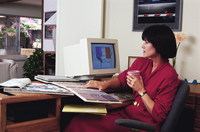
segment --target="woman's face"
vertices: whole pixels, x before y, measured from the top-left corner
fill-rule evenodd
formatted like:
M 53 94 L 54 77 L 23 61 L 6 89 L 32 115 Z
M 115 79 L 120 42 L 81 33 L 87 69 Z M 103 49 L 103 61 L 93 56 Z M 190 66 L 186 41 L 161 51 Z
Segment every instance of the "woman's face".
M 153 43 L 148 42 L 148 40 L 145 40 L 142 46 L 143 50 L 143 57 L 148 58 L 152 58 L 157 56 L 158 54 L 156 51 L 156 50 L 152 44 Z

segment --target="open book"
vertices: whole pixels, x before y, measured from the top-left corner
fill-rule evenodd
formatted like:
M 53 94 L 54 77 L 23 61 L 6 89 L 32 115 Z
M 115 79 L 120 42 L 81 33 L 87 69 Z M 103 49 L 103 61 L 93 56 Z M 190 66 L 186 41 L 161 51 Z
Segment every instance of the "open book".
M 102 91 L 101 93 L 98 89 L 91 88 L 93 89 L 87 88 L 86 88 L 83 86 L 87 83 L 85 82 L 51 82 L 51 83 L 62 87 L 65 88 L 69 89 L 71 91 L 80 98 L 84 101 L 87 102 L 104 103 L 119 103 L 134 100 L 134 96 L 133 95 L 130 91 L 124 90 L 122 90 L 114 92 L 106 93 Z
M 127 91 L 116 91 L 118 92 L 114 92 L 108 93 L 108 94 L 121 102 L 124 102 L 134 100 L 134 98 L 133 94 Z
M 115 98 L 106 93 L 107 92 L 100 91 L 97 89 L 81 88 L 66 88 L 69 90 L 74 93 L 74 94 L 80 98 L 84 101 L 86 102 L 97 103 L 112 104 L 120 104 L 123 102 L 121 102 Z
M 0 83 L 0 87 L 7 87 L 18 88 L 22 88 L 28 84 L 32 83 L 30 82 L 32 81 L 28 78 L 14 78 L 12 79 L 11 79 L 2 83 Z

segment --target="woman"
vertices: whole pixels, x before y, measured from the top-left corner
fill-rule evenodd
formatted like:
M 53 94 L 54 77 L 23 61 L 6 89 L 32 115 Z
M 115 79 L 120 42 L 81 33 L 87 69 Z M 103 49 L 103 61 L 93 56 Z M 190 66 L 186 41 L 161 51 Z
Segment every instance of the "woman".
M 88 114 L 77 115 L 71 122 L 65 130 L 65 132 L 74 132 L 83 131 L 100 132 L 107 131 L 114 132 L 118 131 L 120 132 L 128 130 L 128 128 L 117 126 L 113 123 L 116 119 L 123 118 L 139 120 L 153 125 L 157 127 L 156 132 L 160 130 L 161 125 L 165 120 L 167 116 L 174 99 L 177 89 L 179 82 L 178 75 L 174 69 L 169 63 L 168 58 L 172 58 L 175 57 L 177 49 L 176 48 L 176 42 L 174 34 L 170 28 L 164 25 L 155 25 L 149 27 L 145 29 L 142 35 L 144 42 L 142 46 L 143 52 L 143 57 L 139 58 L 135 60 L 131 67 L 121 73 L 117 78 L 104 82 L 95 81 L 91 81 L 84 87 L 97 87 L 100 91 L 109 88 L 119 88 L 117 87 L 132 88 L 133 90 L 134 100 L 133 104 L 126 107 L 120 110 L 110 112 L 105 116 L 90 115 Z M 140 79 L 127 72 L 131 70 L 140 70 Z

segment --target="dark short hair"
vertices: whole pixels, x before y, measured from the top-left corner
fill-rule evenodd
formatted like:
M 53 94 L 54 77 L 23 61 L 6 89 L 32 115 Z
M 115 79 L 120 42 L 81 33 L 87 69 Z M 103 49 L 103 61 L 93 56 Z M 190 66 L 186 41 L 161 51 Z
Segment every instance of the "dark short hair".
M 176 44 L 176 40 L 173 31 L 168 26 L 164 25 L 154 25 L 149 27 L 148 27 L 144 30 L 142 34 L 142 38 L 144 41 L 146 40 L 150 42 L 155 48 L 157 53 L 159 53 L 163 59 L 165 59 L 172 58 L 176 56 L 177 49 Z

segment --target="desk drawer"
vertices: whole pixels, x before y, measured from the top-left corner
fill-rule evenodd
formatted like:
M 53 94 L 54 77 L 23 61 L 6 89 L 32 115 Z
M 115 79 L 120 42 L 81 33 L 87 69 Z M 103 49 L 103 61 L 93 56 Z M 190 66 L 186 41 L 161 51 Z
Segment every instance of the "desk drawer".
M 197 95 L 196 98 L 196 104 L 199 104 L 200 106 L 200 96 Z
M 196 110 L 195 115 L 196 118 L 200 118 L 200 105 L 196 105 L 196 106 L 195 112 Z
M 194 132 L 200 132 L 200 128 L 194 128 Z
M 195 104 L 195 96 L 196 95 L 192 94 L 190 95 L 189 95 L 186 101 L 187 104 Z
M 200 128 L 200 119 L 195 118 L 195 127 L 196 127 Z
M 185 104 L 184 108 L 195 110 L 195 105 L 193 104 Z
M 17 123 L 10 125 L 9 124 L 6 128 L 6 132 L 60 132 L 60 125 L 58 119 L 59 118 L 53 117 L 49 117 L 51 118 L 46 118 L 37 120 L 33 120 L 26 122 L 21 123 Z

